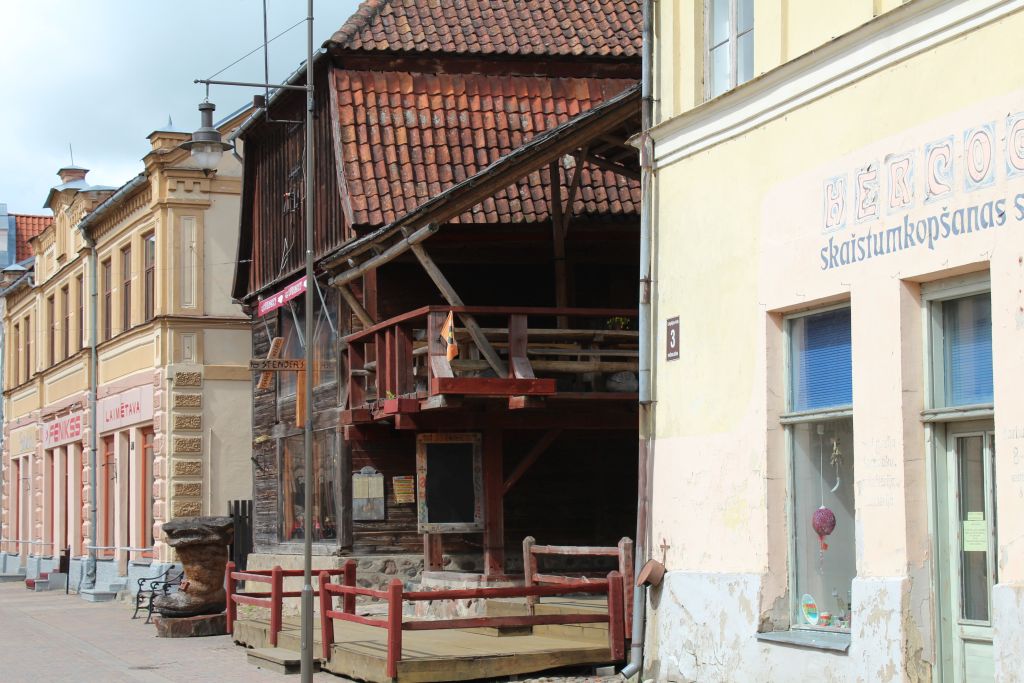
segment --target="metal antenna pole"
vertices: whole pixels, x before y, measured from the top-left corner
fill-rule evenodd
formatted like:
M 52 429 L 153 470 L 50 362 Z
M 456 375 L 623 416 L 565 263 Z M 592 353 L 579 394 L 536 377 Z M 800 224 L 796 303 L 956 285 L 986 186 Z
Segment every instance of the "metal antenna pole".
M 313 329 L 314 295 L 316 288 L 314 277 L 314 177 L 313 111 L 314 105 L 313 46 L 313 0 L 308 0 L 307 10 L 306 113 L 305 133 L 306 161 L 304 190 L 305 194 L 306 289 L 305 296 L 305 366 L 304 465 L 304 515 L 303 572 L 304 582 L 301 595 L 301 683 L 313 683 L 313 609 L 312 568 L 312 531 L 313 443 Z

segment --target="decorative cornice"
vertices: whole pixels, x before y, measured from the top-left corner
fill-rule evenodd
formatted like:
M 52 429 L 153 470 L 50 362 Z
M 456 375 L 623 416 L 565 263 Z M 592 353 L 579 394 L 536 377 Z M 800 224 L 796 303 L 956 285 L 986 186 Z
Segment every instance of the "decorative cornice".
M 823 46 L 791 61 L 723 95 L 653 127 L 650 133 L 655 142 L 655 166 L 662 167 L 745 133 L 880 71 L 1024 9 L 1024 0 L 917 0 L 884 14 Z

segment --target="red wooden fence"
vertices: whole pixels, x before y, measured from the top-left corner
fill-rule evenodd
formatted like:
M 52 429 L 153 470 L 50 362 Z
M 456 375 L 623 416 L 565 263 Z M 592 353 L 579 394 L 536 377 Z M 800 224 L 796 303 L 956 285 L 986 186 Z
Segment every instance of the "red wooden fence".
M 618 559 L 618 571 L 623 578 L 624 589 L 622 597 L 622 610 L 624 617 L 624 628 L 628 638 L 632 631 L 632 612 L 634 573 L 633 542 L 629 537 L 623 537 L 615 547 L 563 546 L 536 545 L 534 537 L 526 537 L 523 542 L 523 557 L 525 582 L 526 586 L 549 584 L 557 585 L 592 580 L 582 576 L 558 575 L 540 573 L 538 569 L 538 556 L 613 557 Z M 528 599 L 528 604 L 532 607 L 537 599 Z
M 303 570 L 284 570 L 277 566 L 270 570 L 235 571 L 235 562 L 228 561 L 226 570 L 227 580 L 226 590 L 227 594 L 226 622 L 228 634 L 233 633 L 233 625 L 237 618 L 237 605 L 242 604 L 270 609 L 270 630 L 267 638 L 272 646 L 276 648 L 279 634 L 282 628 L 283 599 L 290 597 L 301 597 L 301 591 L 283 591 L 283 581 L 285 577 L 303 576 Z M 325 570 L 313 576 L 314 582 L 325 575 L 329 577 L 341 575 L 346 585 L 355 580 L 355 561 L 349 560 L 342 569 Z M 270 592 L 239 592 L 236 585 L 239 581 L 270 584 Z M 319 595 L 318 585 L 314 584 L 314 596 Z
M 334 640 L 334 619 L 386 629 L 387 633 L 386 676 L 397 679 L 398 664 L 402 657 L 402 632 L 413 630 L 434 630 L 490 627 L 596 623 L 608 623 L 609 648 L 613 660 L 620 661 L 625 657 L 624 621 L 622 612 L 623 576 L 617 571 L 612 571 L 603 579 L 562 583 L 558 585 L 461 589 L 430 591 L 404 591 L 401 579 L 394 579 L 385 591 L 355 587 L 354 563 L 353 572 L 345 574 L 345 585 L 332 584 L 329 573 L 320 574 L 320 606 L 322 630 L 322 657 L 329 661 Z M 557 614 L 446 619 L 403 622 L 403 601 L 466 600 L 496 598 L 524 598 L 573 594 L 607 594 L 608 614 Z M 386 618 L 370 618 L 355 614 L 355 596 L 364 596 L 387 602 Z M 334 609 L 332 595 L 342 596 L 342 610 Z

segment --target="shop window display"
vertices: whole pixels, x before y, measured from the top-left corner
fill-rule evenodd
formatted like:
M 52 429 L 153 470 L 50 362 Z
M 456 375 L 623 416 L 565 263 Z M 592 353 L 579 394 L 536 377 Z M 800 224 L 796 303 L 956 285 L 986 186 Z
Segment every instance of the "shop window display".
M 839 308 L 794 318 L 789 321 L 789 412 L 786 416 L 792 458 L 790 490 L 791 499 L 791 622 L 794 627 L 850 632 L 852 580 L 856 574 L 853 421 L 850 415 L 852 402 L 852 364 L 849 308 Z
M 313 454 L 313 472 L 314 480 L 311 499 L 313 534 L 313 541 L 325 541 L 337 538 L 335 485 L 337 473 L 336 460 L 336 434 L 334 430 L 314 431 Z M 305 483 L 303 457 L 304 453 L 304 434 L 298 434 L 283 439 L 281 458 L 281 537 L 284 542 L 300 541 L 304 538 L 305 500 Z

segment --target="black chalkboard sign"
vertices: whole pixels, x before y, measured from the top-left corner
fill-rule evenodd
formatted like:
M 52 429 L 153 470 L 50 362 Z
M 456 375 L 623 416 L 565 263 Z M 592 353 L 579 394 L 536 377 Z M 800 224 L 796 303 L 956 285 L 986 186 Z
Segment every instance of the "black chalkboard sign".
M 481 455 L 479 434 L 422 434 L 418 436 L 417 451 L 418 518 L 420 531 L 434 533 L 476 531 L 483 529 Z

